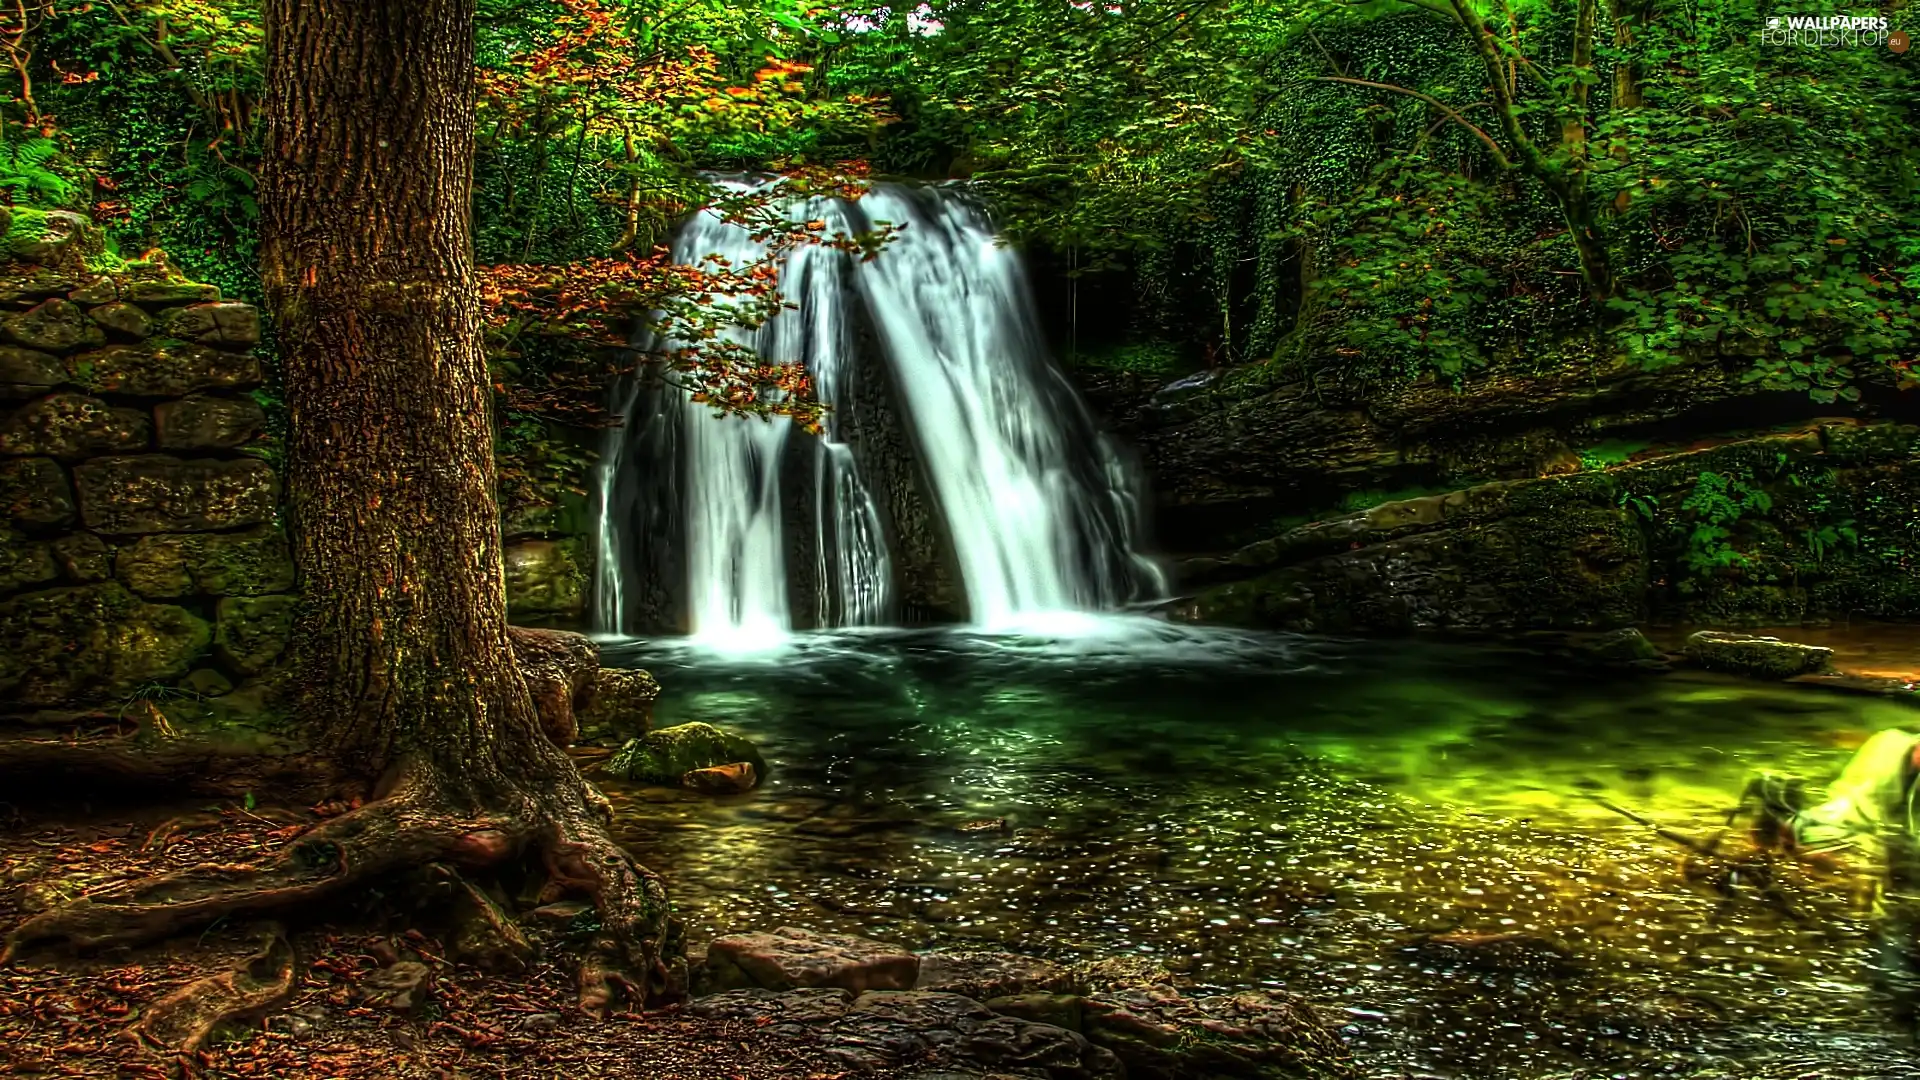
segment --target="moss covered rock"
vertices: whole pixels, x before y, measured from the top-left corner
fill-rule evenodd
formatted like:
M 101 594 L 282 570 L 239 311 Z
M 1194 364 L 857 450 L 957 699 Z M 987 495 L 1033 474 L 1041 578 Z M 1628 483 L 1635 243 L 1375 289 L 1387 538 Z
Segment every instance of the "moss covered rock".
M 254 305 L 238 302 L 198 303 L 165 310 L 155 320 L 157 331 L 172 337 L 191 339 L 205 344 L 241 347 L 259 343 L 261 328 L 259 314 Z
M 1758 678 L 1781 679 L 1827 670 L 1832 657 L 1833 649 L 1784 641 L 1776 637 L 1701 630 L 1688 638 L 1683 651 L 1689 660 L 1703 668 Z
M 588 581 L 584 556 L 577 541 L 522 540 L 507 546 L 504 553 L 509 614 L 512 622 L 529 625 L 571 622 L 579 619 L 584 612 Z
M 58 297 L 47 300 L 27 311 L 6 316 L 0 320 L 0 330 L 9 342 L 31 349 L 54 353 L 104 345 L 106 338 L 101 325 L 92 320 L 82 308 L 68 300 Z
M 650 729 L 652 709 L 660 693 L 659 683 L 645 670 L 600 668 L 574 710 L 580 736 L 598 741 L 619 742 L 644 736 Z
M 244 675 L 258 674 L 268 669 L 285 650 L 290 638 L 297 601 L 296 597 L 285 594 L 247 597 L 224 597 L 216 606 L 215 647 L 222 662 Z
M 123 344 L 75 354 L 67 358 L 66 367 L 70 381 L 93 390 L 150 397 L 178 397 L 199 391 L 243 388 L 256 385 L 262 380 L 258 359 L 245 353 L 222 351 L 198 344 L 171 339 L 155 339 L 137 344 Z
M 605 770 L 611 775 L 650 784 L 677 785 L 688 772 L 739 762 L 751 763 L 757 776 L 766 776 L 765 759 L 751 741 L 740 735 L 703 723 L 694 722 L 660 729 L 625 744 L 608 763 Z
M 141 601 L 117 583 L 102 584 L 31 592 L 0 603 L 0 699 L 31 708 L 117 699 L 148 683 L 175 680 L 190 670 L 212 641 L 212 626 L 184 608 Z
M 43 455 L 73 462 L 96 456 L 148 449 L 152 435 L 152 426 L 145 411 L 109 405 L 98 399 L 75 393 L 55 393 L 21 407 L 0 421 L 0 453 L 19 455 Z
M 95 534 L 82 532 L 59 538 L 51 543 L 52 554 L 63 572 L 70 580 L 81 583 L 103 582 L 113 576 L 113 549 Z
M 263 526 L 238 533 L 168 534 L 145 536 L 118 552 L 113 573 L 136 592 L 150 598 L 172 598 L 193 595 L 260 595 L 288 591 L 294 584 L 294 566 L 285 536 L 278 528 Z
M 278 478 L 265 462 L 250 458 L 231 460 L 189 460 L 157 455 L 99 458 L 75 468 L 74 475 L 82 520 L 89 528 L 110 535 L 221 530 L 263 524 L 273 519 L 278 497 Z
M 153 330 L 153 320 L 144 309 L 129 303 L 117 301 L 100 305 L 88 312 L 89 317 L 101 326 L 125 338 L 137 340 L 147 338 Z
M 10 592 L 50 583 L 58 578 L 59 572 L 50 547 L 46 542 L 33 540 L 0 525 L 0 592 Z
M 68 211 L 36 209 L 16 206 L 11 208 L 4 235 L 0 239 L 8 254 L 24 262 L 46 265 L 74 261 L 104 251 L 104 234 L 88 217 Z
M 58 528 L 71 523 L 75 515 L 75 502 L 65 472 L 57 462 L 47 458 L 0 459 L 0 508 L 15 526 L 30 529 Z
M 194 395 L 180 400 L 161 404 L 154 409 L 159 448 L 166 450 L 231 449 L 242 445 L 252 439 L 265 425 L 265 414 L 259 405 L 248 399 Z
M 0 398 L 27 398 L 39 396 L 60 385 L 67 377 L 65 367 L 57 357 L 35 350 L 6 346 L 0 348 Z

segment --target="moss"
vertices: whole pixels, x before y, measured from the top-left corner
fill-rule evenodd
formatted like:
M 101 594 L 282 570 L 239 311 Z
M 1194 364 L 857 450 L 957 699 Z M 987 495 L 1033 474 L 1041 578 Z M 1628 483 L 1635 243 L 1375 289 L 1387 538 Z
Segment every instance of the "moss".
M 757 776 L 766 776 L 766 763 L 756 746 L 744 736 L 703 723 L 694 722 L 663 728 L 629 742 L 615 755 L 606 768 L 609 774 L 644 783 L 678 784 L 682 776 L 690 771 L 744 761 L 753 765 Z

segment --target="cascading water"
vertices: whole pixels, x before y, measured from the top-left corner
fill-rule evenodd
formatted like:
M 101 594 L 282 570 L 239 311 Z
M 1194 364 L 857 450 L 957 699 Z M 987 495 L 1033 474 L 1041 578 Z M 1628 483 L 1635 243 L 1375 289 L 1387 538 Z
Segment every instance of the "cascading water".
M 812 199 L 787 208 L 793 217 L 827 222 L 829 231 L 855 232 L 886 222 L 902 228 L 876 259 L 864 263 L 829 246 L 802 246 L 784 257 L 779 288 L 793 308 L 733 337 L 773 363 L 805 363 L 827 412 L 825 434 L 813 442 L 811 538 L 784 537 L 782 482 L 794 479 L 780 462 L 792 439 L 787 421 L 717 415 L 673 387 L 625 390 L 627 425 L 611 434 L 600 474 L 601 522 L 596 580 L 599 630 L 621 635 L 638 628 L 636 575 L 684 572 L 684 622 L 695 637 L 744 648 L 781 637 L 795 625 L 789 575 L 792 552 L 812 549 L 813 621 L 823 625 L 879 624 L 889 619 L 897 585 L 884 516 L 839 407 L 855 397 L 860 309 L 877 334 L 887 379 L 945 527 L 972 623 L 991 629 L 1019 628 L 1060 613 L 1109 610 L 1164 588 L 1156 568 L 1132 550 L 1137 482 L 1116 447 L 1098 431 L 1066 380 L 1048 363 L 1018 257 L 997 244 L 984 212 L 960 191 L 877 185 L 858 202 Z M 706 211 L 683 225 L 674 243 L 675 260 L 695 263 L 715 254 L 740 267 L 766 255 L 746 231 Z

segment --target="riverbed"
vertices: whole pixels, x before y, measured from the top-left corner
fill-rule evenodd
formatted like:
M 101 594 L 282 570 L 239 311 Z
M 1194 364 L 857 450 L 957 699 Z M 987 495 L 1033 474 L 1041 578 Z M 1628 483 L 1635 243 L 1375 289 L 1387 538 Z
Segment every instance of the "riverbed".
M 1154 959 L 1194 988 L 1282 987 L 1334 1008 L 1367 1075 L 1481 1080 L 1590 1077 L 1916 1077 L 1903 908 L 1792 864 L 1754 862 L 1726 818 L 1749 775 L 1765 769 L 1826 781 L 1873 730 L 1920 724 L 1912 703 L 1679 672 L 1662 675 L 1581 671 L 1505 650 L 1262 635 L 1115 618 L 995 637 L 954 630 L 816 633 L 755 655 L 724 656 L 668 639 L 607 645 L 607 663 L 649 667 L 664 685 L 656 725 L 704 719 L 749 733 L 767 753 L 771 776 L 753 793 L 723 799 L 610 783 L 626 842 L 666 877 L 691 939 L 790 925 L 855 932 L 917 947 L 992 947 L 1057 958 L 1125 953 Z

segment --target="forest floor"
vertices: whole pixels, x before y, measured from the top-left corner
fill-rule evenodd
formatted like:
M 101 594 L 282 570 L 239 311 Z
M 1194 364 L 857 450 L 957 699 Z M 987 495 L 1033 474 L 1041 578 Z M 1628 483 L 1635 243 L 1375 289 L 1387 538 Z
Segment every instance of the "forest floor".
M 296 958 L 291 995 L 254 1024 L 222 1031 L 191 1055 L 162 1055 L 137 1038 L 131 1024 L 145 1009 L 188 982 L 235 967 L 258 948 L 268 926 L 213 926 L 200 936 L 87 959 L 29 955 L 0 971 L 0 1075 L 135 1079 L 170 1077 L 386 1080 L 637 1076 L 655 1080 L 826 1080 L 864 1076 L 815 1046 L 732 1022 L 696 1018 L 673 1009 L 592 1020 L 577 1009 L 575 968 L 569 957 L 551 950 L 527 972 L 502 977 L 447 960 L 442 942 L 380 916 L 376 902 L 343 905 L 325 925 L 289 925 Z M 314 808 L 201 804 L 129 811 L 72 806 L 17 808 L 0 802 L 0 933 L 49 901 L 193 863 L 249 860 L 286 842 L 320 817 Z M 429 973 L 426 999 L 409 1012 L 398 1012 L 363 993 L 360 981 L 397 961 L 424 963 Z

